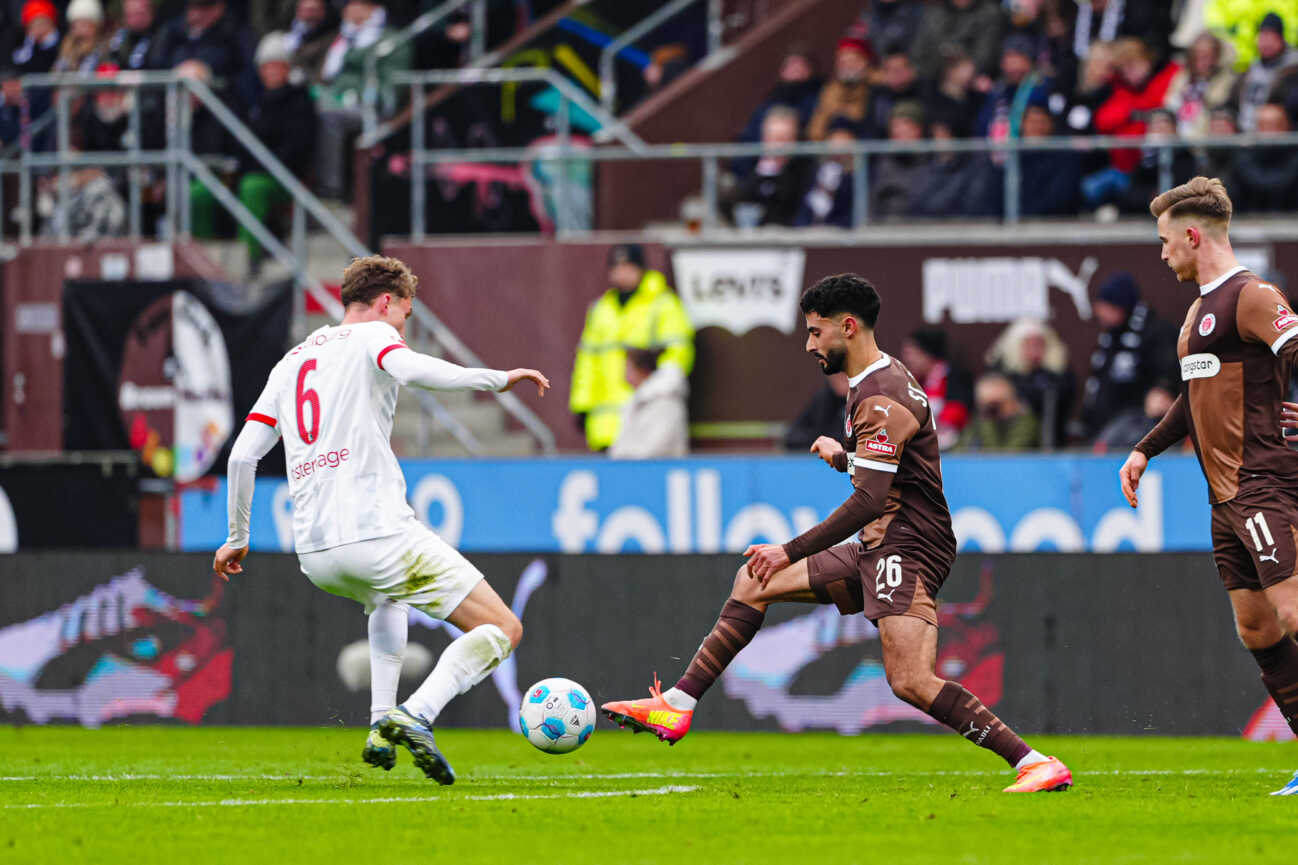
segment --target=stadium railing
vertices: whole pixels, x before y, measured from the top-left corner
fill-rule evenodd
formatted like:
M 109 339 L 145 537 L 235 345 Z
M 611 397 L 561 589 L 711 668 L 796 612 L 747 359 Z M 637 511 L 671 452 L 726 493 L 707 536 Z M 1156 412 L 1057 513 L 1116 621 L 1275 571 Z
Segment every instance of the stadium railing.
M 624 50 L 671 18 L 702 0 L 672 0 L 610 42 L 602 49 L 599 62 L 601 105 L 611 114 L 617 114 L 616 76 L 614 69 L 614 60 Z M 703 62 L 707 62 L 721 50 L 723 32 L 722 9 L 722 0 L 707 0 L 707 53 Z
M 166 170 L 166 187 L 162 239 L 170 241 L 190 236 L 189 179 L 201 183 L 236 222 L 254 236 L 269 254 L 292 273 L 297 289 L 296 330 L 304 336 L 306 296 L 311 296 L 333 319 L 342 317 L 342 304 L 307 270 L 305 236 L 308 215 L 352 256 L 363 257 L 372 252 L 250 131 L 205 83 L 168 72 L 130 72 L 110 78 L 89 78 L 76 75 L 34 75 L 21 78 L 23 88 L 53 90 L 53 108 L 25 130 L 17 155 L 0 159 L 0 174 L 19 175 L 20 246 L 32 243 L 33 176 L 56 172 L 56 207 L 60 215 L 60 241 L 72 240 L 67 231 L 71 170 L 75 167 L 126 168 L 158 167 Z M 292 197 L 292 248 L 285 245 L 251 213 L 212 171 L 202 156 L 194 152 L 190 138 L 196 104 L 205 109 Z M 72 150 L 72 101 L 81 90 L 130 90 L 134 95 L 129 110 L 130 148 L 124 152 L 85 152 Z M 420 348 L 444 350 L 454 361 L 470 366 L 484 366 L 480 358 L 427 306 L 415 298 L 413 316 L 424 341 L 415 344 Z M 163 150 L 141 150 L 142 92 L 161 88 L 164 92 L 166 139 Z M 470 455 L 481 455 L 484 450 L 478 438 L 429 392 L 417 389 L 414 393 L 423 412 L 444 426 Z M 544 453 L 555 453 L 555 437 L 547 425 L 512 393 L 493 394 L 504 410 L 530 434 Z M 141 205 L 139 183 L 128 185 L 129 237 L 141 237 Z M 29 147 L 34 128 L 54 123 L 57 147 L 47 153 Z

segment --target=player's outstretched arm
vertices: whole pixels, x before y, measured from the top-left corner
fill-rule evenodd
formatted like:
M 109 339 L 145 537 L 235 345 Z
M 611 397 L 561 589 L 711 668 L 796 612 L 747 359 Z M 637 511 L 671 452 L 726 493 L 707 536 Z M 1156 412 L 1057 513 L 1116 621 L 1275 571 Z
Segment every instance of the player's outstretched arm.
M 228 496 L 227 500 L 228 538 L 214 556 L 213 570 L 223 580 L 243 571 L 241 562 L 248 552 L 251 505 L 255 484 L 255 476 L 258 463 L 280 438 L 273 420 L 265 415 L 266 420 L 248 420 L 234 442 L 228 462 L 227 475 Z
M 525 368 L 517 368 L 507 371 L 508 380 L 506 385 L 501 390 L 502 392 L 511 390 L 515 384 L 524 381 L 530 381 L 536 384 L 539 397 L 544 397 L 546 391 L 551 386 L 547 377 L 538 370 Z

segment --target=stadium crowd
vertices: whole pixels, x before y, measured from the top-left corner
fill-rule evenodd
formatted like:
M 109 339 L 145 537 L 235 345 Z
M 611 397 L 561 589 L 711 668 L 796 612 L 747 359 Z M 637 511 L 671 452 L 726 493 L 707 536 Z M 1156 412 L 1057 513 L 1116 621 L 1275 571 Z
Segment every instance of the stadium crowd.
M 738 139 L 774 145 L 794 141 L 1004 139 L 1093 134 L 1179 140 L 1191 145 L 1175 149 L 1171 167 L 1173 184 L 1201 173 L 1224 178 L 1241 213 L 1292 209 L 1298 190 L 1298 151 L 1291 148 L 1221 149 L 1193 146 L 1194 139 L 1243 131 L 1263 136 L 1287 133 L 1298 121 L 1298 3 L 1251 0 L 1081 0 L 874 0 L 838 41 L 831 71 L 822 79 L 813 50 L 791 45 L 778 68 L 769 96 L 755 110 Z M 1028 151 L 1021 156 L 1020 214 L 1031 217 L 1094 214 L 1101 219 L 1144 211 L 1160 179 L 1159 149 L 1137 146 L 1113 150 Z M 1004 160 L 979 154 L 875 155 L 869 168 L 870 220 L 989 216 L 1003 213 Z M 773 155 L 732 163 L 727 210 L 737 225 L 850 226 L 854 207 L 851 157 L 795 158 Z

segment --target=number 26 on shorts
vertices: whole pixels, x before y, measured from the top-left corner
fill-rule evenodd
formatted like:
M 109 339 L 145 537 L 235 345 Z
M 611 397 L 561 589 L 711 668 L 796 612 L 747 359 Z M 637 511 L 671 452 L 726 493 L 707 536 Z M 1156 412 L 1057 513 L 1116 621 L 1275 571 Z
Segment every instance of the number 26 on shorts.
M 903 582 L 901 555 L 890 555 L 879 559 L 876 564 L 876 597 L 880 599 L 887 599 L 891 604 L 892 600 L 891 595 Z

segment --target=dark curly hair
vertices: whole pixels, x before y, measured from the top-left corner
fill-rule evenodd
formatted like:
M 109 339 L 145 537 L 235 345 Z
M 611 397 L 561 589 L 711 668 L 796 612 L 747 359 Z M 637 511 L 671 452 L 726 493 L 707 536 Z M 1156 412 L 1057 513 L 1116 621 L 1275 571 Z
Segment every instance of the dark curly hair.
M 827 318 L 840 314 L 850 314 L 857 318 L 868 328 L 874 329 L 878 318 L 881 302 L 878 292 L 869 281 L 855 274 L 845 273 L 822 278 L 803 293 L 800 300 L 800 308 L 804 314 L 814 313 Z

